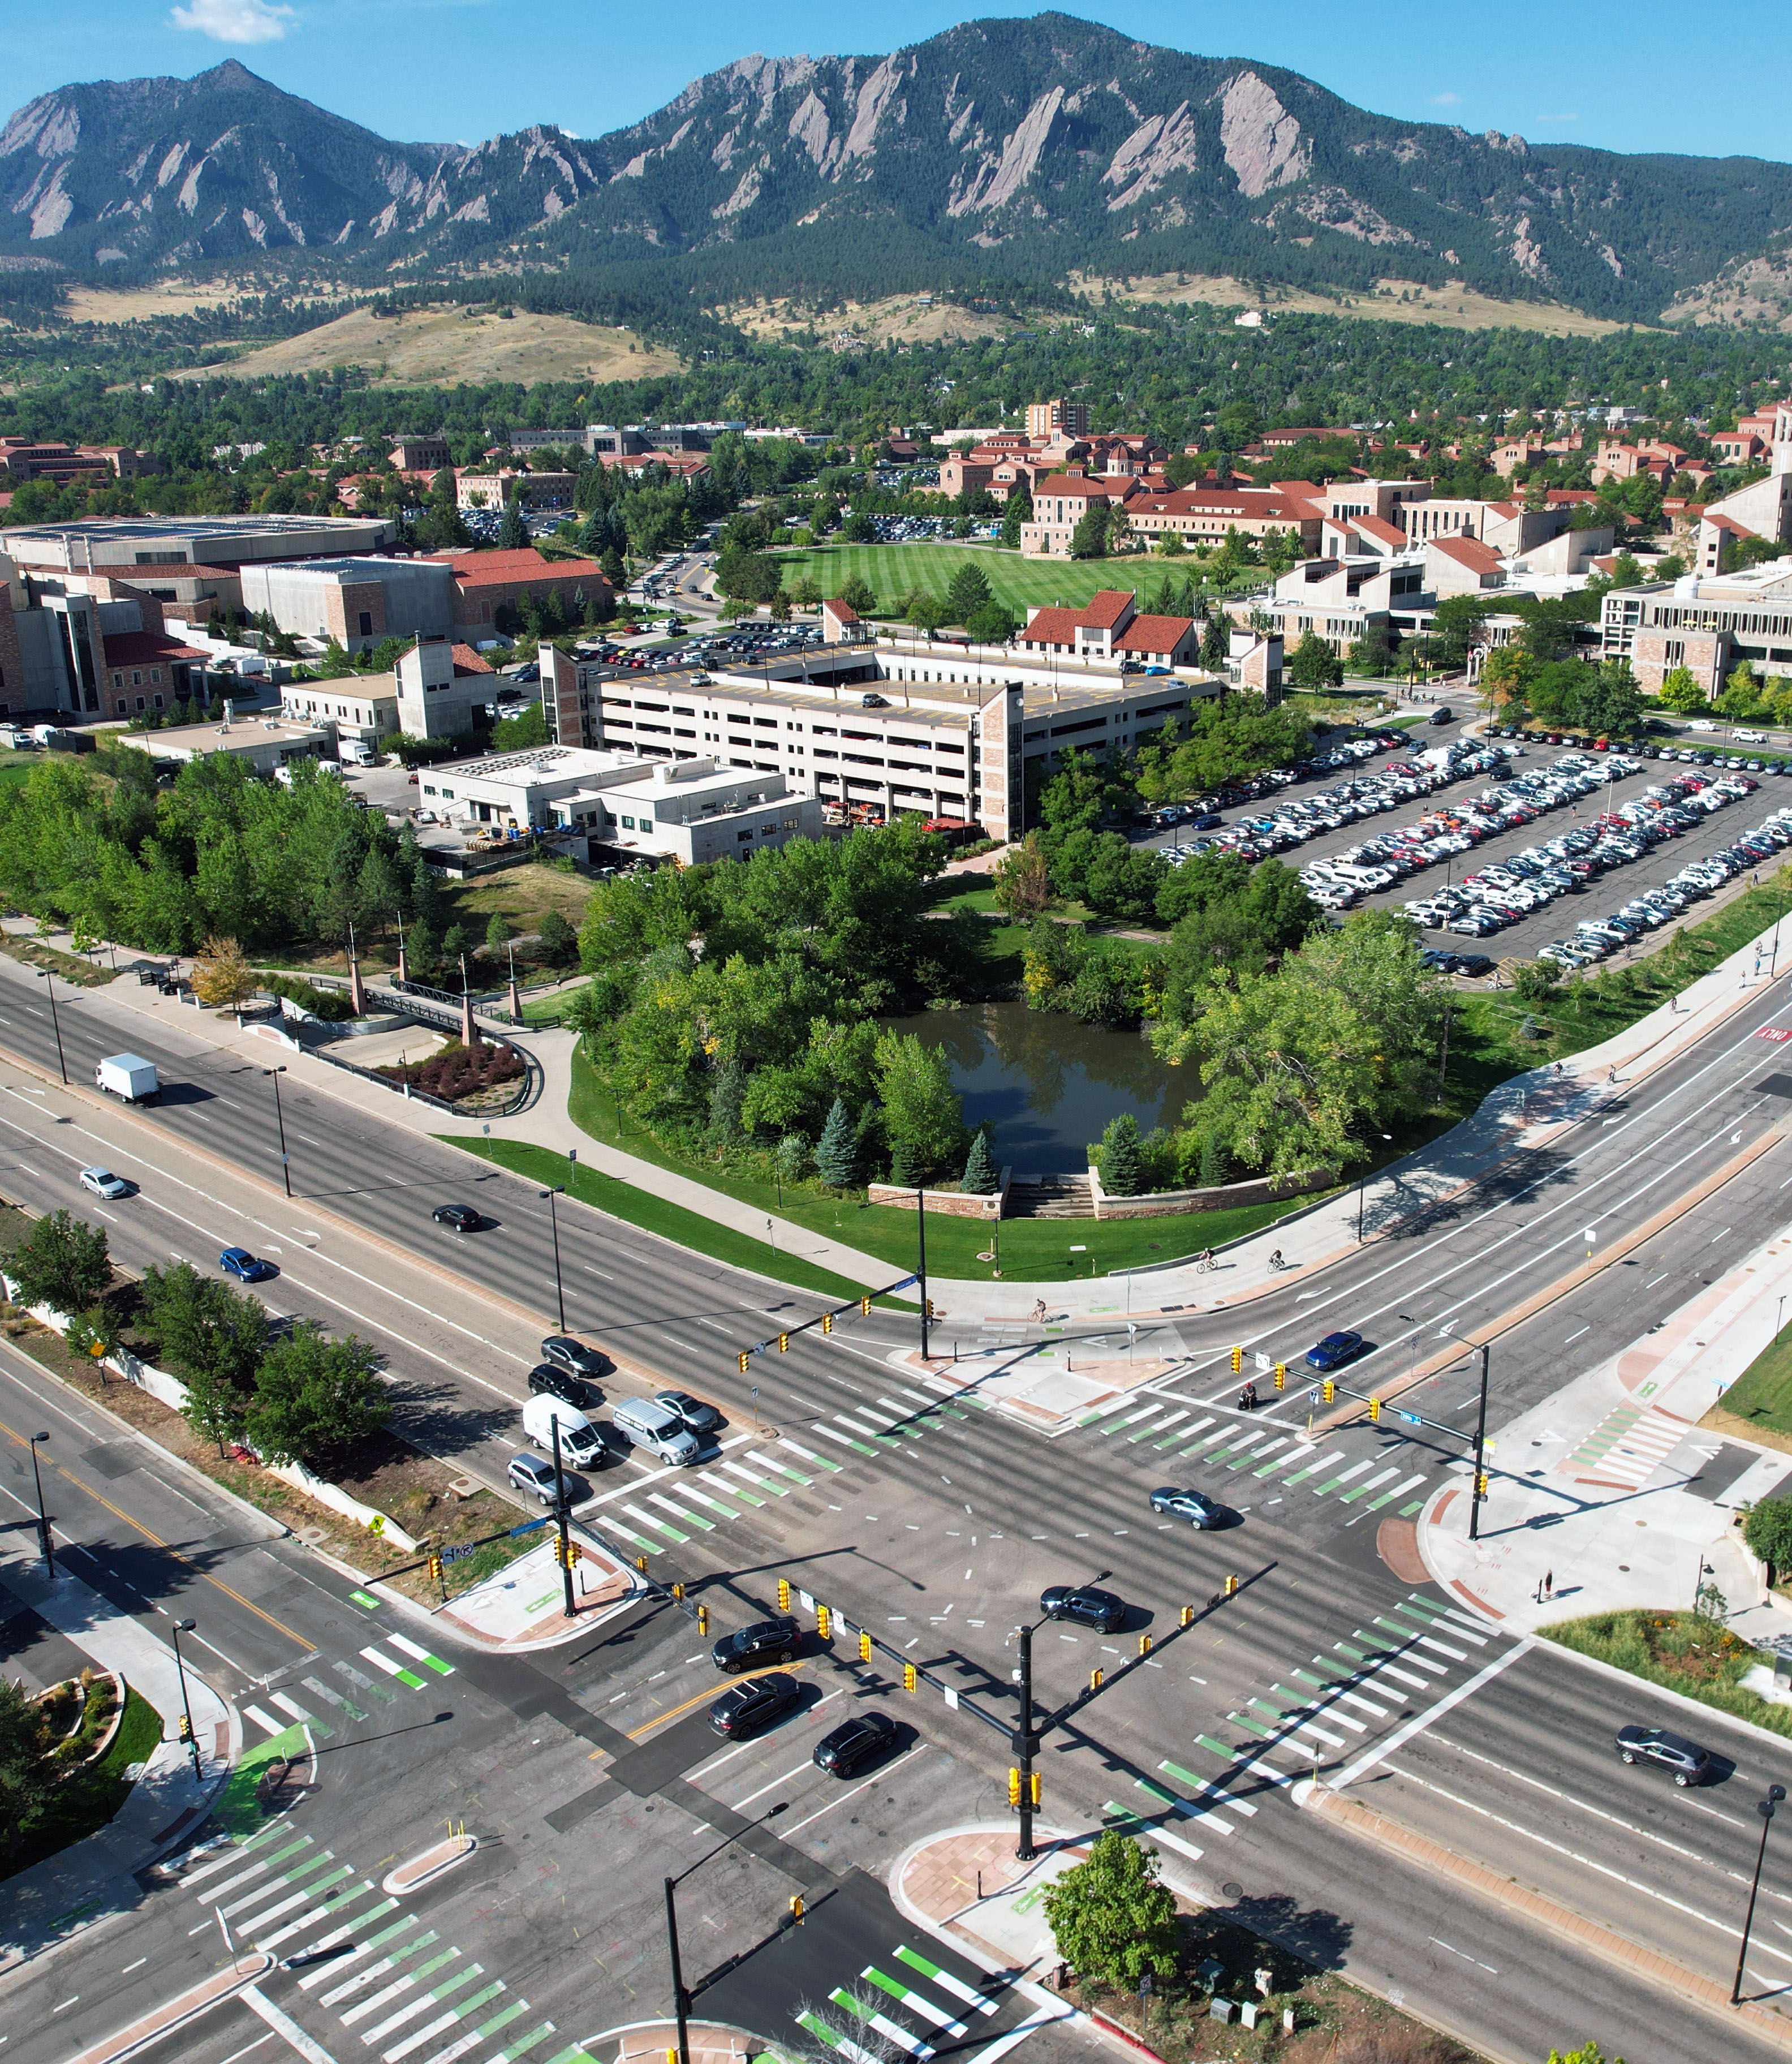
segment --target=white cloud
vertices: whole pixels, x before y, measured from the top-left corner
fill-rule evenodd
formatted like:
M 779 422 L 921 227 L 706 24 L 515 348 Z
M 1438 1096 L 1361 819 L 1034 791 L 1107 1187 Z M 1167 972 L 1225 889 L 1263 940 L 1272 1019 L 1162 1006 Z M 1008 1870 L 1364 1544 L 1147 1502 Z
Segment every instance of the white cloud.
M 1455 91 L 1446 91 L 1431 96 L 1431 104 L 1440 107 L 1452 107 L 1460 103 L 1461 96 Z
M 265 0 L 191 0 L 191 5 L 174 6 L 171 18 L 174 26 L 182 30 L 195 31 L 223 42 L 248 45 L 282 40 L 293 17 L 293 9 Z

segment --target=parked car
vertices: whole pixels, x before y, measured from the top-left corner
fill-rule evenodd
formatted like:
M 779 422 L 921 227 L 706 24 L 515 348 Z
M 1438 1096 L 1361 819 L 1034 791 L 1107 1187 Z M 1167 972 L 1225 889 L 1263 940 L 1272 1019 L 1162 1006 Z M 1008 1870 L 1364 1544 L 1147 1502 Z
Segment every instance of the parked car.
M 1040 1597 L 1040 1609 L 1048 1619 L 1069 1621 L 1104 1633 L 1112 1633 L 1124 1627 L 1128 1613 L 1126 1603 L 1116 1595 L 1093 1586 L 1054 1586 L 1045 1590 Z
M 458 1203 L 437 1206 L 431 1214 L 436 1223 L 449 1226 L 458 1233 L 479 1229 L 483 1222 L 481 1214 L 473 1207 Z
M 882 1760 L 900 1738 L 896 1723 L 881 1712 L 872 1711 L 852 1716 L 833 1728 L 815 1747 L 812 1760 L 817 1768 L 843 1780 L 855 1775 L 868 1764 Z
M 1305 1359 L 1308 1366 L 1318 1371 L 1328 1372 L 1344 1365 L 1362 1352 L 1365 1344 L 1363 1335 L 1355 1330 L 1343 1329 L 1329 1333 L 1307 1352 Z
M 109 1199 L 116 1199 L 131 1195 L 132 1185 L 106 1167 L 95 1166 L 82 1168 L 78 1180 L 83 1189 L 99 1196 Z
M 799 1699 L 802 1689 L 798 1679 L 775 1671 L 731 1687 L 712 1703 L 709 1713 L 709 1724 L 717 1734 L 732 1739 L 743 1739 L 755 1733 L 783 1715 Z
M 223 1272 L 245 1283 L 255 1283 L 271 1279 L 279 1274 L 276 1267 L 271 1262 L 258 1258 L 240 1247 L 229 1247 L 221 1252 L 219 1265 Z
M 1149 1494 L 1152 1511 L 1187 1519 L 1198 1530 L 1208 1530 L 1221 1524 L 1225 1510 L 1215 1501 L 1195 1490 L 1167 1486 L 1154 1490 Z
M 712 1646 L 712 1660 L 718 1669 L 732 1674 L 771 1661 L 786 1664 L 792 1661 L 801 1647 L 802 1637 L 798 1622 L 788 1615 L 779 1615 L 749 1625 L 719 1639 Z
M 1622 1761 L 1627 1764 L 1649 1761 L 1668 1770 L 1677 1784 L 1685 1788 L 1703 1782 L 1711 1764 L 1710 1752 L 1686 1738 L 1665 1730 L 1629 1724 L 1618 1730 L 1614 1743 Z

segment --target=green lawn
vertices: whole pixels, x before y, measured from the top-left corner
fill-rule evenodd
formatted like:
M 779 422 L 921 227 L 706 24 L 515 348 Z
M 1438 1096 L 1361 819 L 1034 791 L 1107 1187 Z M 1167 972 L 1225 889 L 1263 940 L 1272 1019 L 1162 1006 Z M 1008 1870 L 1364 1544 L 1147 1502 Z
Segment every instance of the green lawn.
M 135 1690 L 127 1687 L 125 1714 L 113 1744 L 99 1762 L 77 1771 L 57 1786 L 46 1811 L 27 1828 L 21 1843 L 0 1875 L 10 1876 L 103 1828 L 121 1808 L 132 1787 L 123 1774 L 130 1766 L 148 1760 L 163 1735 L 163 1719 L 156 1709 Z
M 881 609 L 890 611 L 918 586 L 942 598 L 958 567 L 968 562 L 984 571 L 997 599 L 1023 615 L 1029 607 L 1056 605 L 1081 607 L 1097 591 L 1109 587 L 1130 591 L 1151 588 L 1167 573 L 1181 580 L 1190 572 L 1190 562 L 1162 561 L 1141 556 L 1109 561 L 1023 560 L 1017 553 L 986 545 L 906 544 L 830 546 L 777 554 L 787 588 L 807 574 L 812 575 L 826 595 L 833 595 L 853 575 L 862 576 L 876 592 Z
M 1792 1439 L 1792 1339 L 1783 1331 L 1722 1394 L 1713 1415 L 1739 1422 L 1738 1430 L 1754 1433 L 1774 1445 L 1774 1435 Z

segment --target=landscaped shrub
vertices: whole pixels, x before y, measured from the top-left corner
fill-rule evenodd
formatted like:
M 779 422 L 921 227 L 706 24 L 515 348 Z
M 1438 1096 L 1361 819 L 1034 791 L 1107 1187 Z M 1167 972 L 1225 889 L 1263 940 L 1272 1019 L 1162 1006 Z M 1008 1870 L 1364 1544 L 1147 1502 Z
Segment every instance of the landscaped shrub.
M 453 1042 L 424 1062 L 382 1067 L 376 1071 L 397 1082 L 409 1082 L 413 1087 L 450 1103 L 463 1100 L 485 1090 L 521 1078 L 526 1070 L 521 1054 L 510 1045 L 483 1041 L 473 1047 Z

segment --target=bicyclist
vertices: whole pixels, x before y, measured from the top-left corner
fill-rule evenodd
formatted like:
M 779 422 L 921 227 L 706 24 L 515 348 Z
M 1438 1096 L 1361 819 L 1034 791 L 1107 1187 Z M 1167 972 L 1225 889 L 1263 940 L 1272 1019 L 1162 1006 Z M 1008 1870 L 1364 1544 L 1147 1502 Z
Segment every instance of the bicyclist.
M 1279 1271 L 1286 1267 L 1281 1249 L 1273 1250 L 1269 1260 L 1269 1267 L 1273 1271 Z
M 1214 1257 L 1213 1250 L 1209 1248 L 1203 1251 L 1199 1258 L 1198 1267 L 1202 1270 L 1210 1270 L 1214 1266 Z

